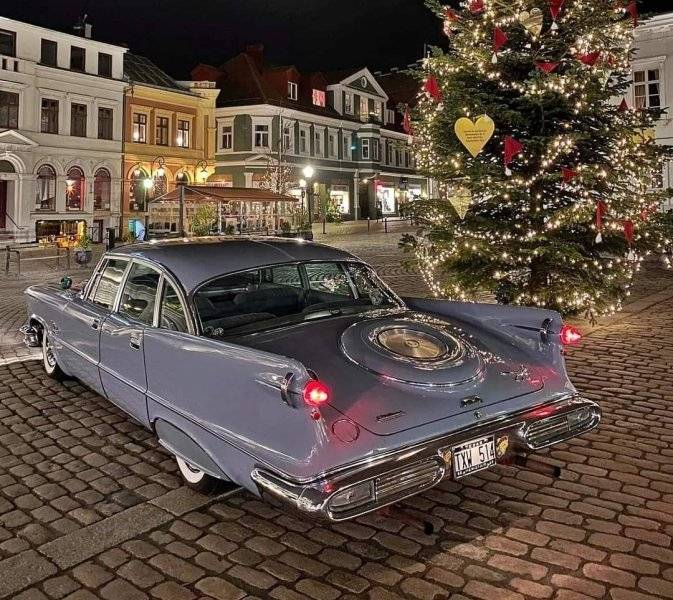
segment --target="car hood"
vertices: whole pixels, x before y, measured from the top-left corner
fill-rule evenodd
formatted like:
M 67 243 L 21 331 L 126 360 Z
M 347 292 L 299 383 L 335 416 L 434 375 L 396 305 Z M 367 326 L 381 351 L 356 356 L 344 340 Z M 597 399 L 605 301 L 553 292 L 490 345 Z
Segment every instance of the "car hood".
M 462 412 L 479 410 L 508 399 L 539 391 L 543 386 L 542 378 L 535 376 L 538 359 L 530 349 L 515 346 L 511 341 L 488 330 L 423 313 L 401 309 L 369 311 L 361 314 L 339 316 L 238 338 L 235 343 L 296 359 L 315 372 L 331 389 L 331 406 L 360 426 L 377 435 L 388 435 L 451 417 Z

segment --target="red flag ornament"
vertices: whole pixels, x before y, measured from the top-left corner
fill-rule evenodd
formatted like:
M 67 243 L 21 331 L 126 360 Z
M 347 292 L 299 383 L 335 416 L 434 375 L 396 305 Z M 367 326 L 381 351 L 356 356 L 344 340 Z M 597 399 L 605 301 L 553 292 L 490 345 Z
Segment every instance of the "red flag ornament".
M 553 62 L 537 61 L 535 64 L 538 69 L 548 74 L 550 74 L 555 71 L 558 67 L 560 63 L 558 62 Z
M 552 23 L 551 30 L 554 31 L 558 30 L 557 18 L 560 13 L 565 1 L 566 0 L 551 0 L 550 5 L 550 11 L 552 18 Z
M 621 102 L 618 108 L 619 113 L 620 112 L 624 112 L 628 111 L 629 107 L 627 102 L 625 98 L 621 101 Z
M 439 84 L 437 80 L 434 76 L 430 75 L 426 80 L 424 86 L 424 91 L 436 102 L 441 102 L 442 98 L 442 93 Z
M 492 60 L 493 64 L 497 63 L 497 54 L 502 47 L 508 42 L 508 37 L 504 31 L 500 27 L 495 27 L 493 35 L 493 55 Z
M 403 121 L 402 125 L 405 132 L 409 135 L 413 135 L 413 130 L 411 122 L 411 117 L 408 105 L 405 109 Z
M 601 51 L 591 52 L 592 53 L 581 54 L 577 55 L 577 59 L 584 64 L 588 66 L 594 66 L 597 62 L 601 55 Z
M 512 172 L 509 166 L 512 162 L 515 156 L 516 156 L 522 152 L 524 148 L 523 144 L 511 136 L 506 136 L 504 144 L 504 157 L 505 171 L 506 175 L 511 176 Z
M 565 167 L 562 168 L 562 173 L 563 179 L 565 183 L 568 183 L 578 176 L 578 172 L 572 169 Z
M 634 241 L 634 223 L 629 219 L 623 221 L 624 236 L 630 246 L 632 246 Z
M 450 37 L 454 34 L 453 28 L 453 24 L 457 22 L 460 18 L 456 12 L 452 8 L 446 7 L 444 15 L 444 33 L 448 36 L 446 37 Z
M 608 208 L 606 203 L 602 200 L 599 200 L 596 207 L 596 228 L 598 232 L 595 242 L 598 244 L 602 242 L 603 220 L 604 217 L 607 213 Z
M 636 0 L 632 0 L 625 8 L 626 13 L 627 13 L 631 16 L 633 25 L 634 28 L 638 26 L 638 20 L 639 16 L 638 11 L 637 4 Z
M 471 13 L 475 14 L 479 14 L 485 10 L 485 5 L 484 0 L 471 0 L 468 5 L 468 9 Z

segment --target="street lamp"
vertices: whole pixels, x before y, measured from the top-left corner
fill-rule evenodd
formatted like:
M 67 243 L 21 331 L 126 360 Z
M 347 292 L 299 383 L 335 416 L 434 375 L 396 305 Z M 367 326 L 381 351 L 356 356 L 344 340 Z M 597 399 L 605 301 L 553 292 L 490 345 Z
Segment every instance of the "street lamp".
M 313 193 L 314 195 L 313 186 L 310 181 L 314 175 L 315 171 L 313 167 L 309 165 L 304 167 L 302 172 L 305 178 L 303 187 L 305 187 L 307 192 L 307 204 L 309 224 L 311 235 L 312 237 L 313 218 L 312 213 Z
M 205 182 L 208 176 L 208 163 L 204 160 L 199 160 L 195 167 L 194 173 L 194 177 L 195 181 L 199 178 L 204 182 Z

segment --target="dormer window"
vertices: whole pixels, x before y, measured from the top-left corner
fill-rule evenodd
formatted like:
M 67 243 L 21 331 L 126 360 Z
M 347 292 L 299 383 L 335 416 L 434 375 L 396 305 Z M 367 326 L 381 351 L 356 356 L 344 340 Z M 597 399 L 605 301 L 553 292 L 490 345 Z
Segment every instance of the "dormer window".
M 325 107 L 326 103 L 326 95 L 324 91 L 316 89 L 313 89 L 312 96 L 313 101 L 313 105 L 320 107 Z
M 298 84 L 294 82 L 288 82 L 288 99 L 296 101 L 298 98 Z

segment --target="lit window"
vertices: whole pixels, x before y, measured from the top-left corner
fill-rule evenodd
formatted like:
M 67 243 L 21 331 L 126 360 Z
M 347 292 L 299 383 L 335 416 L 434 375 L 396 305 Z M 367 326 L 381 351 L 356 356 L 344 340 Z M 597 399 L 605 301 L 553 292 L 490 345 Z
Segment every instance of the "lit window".
M 230 151 L 233 150 L 233 126 L 227 125 L 222 127 L 221 132 L 221 146 L 222 150 L 226 150 Z
M 80 211 L 84 209 L 83 200 L 84 202 L 85 180 L 83 172 L 79 167 L 73 167 L 67 172 L 66 187 L 66 209 L 70 211 Z
M 255 125 L 254 132 L 254 144 L 255 148 L 269 148 L 269 125 L 261 125 L 257 124 L 259 125 Z
M 36 209 L 43 211 L 56 211 L 56 174 L 54 169 L 48 165 L 42 165 L 37 172 L 37 196 Z
M 369 160 L 370 158 L 370 140 L 368 139 L 363 139 L 361 148 L 362 158 L 364 160 Z
M 298 84 L 294 82 L 288 82 L 288 98 L 296 101 L 298 98 Z
M 313 89 L 312 98 L 313 96 L 313 105 L 321 107 L 325 107 L 326 103 L 326 97 L 325 92 L 321 90 Z
M 653 69 L 643 70 L 634 72 L 634 85 L 635 109 L 656 108 L 661 107 L 661 92 L 660 69 Z
M 344 92 L 344 112 L 347 114 L 353 114 L 353 97 L 352 93 L 348 92 Z
M 169 146 L 169 119 L 166 117 L 157 117 L 156 121 L 155 136 L 155 145 Z
M 360 97 L 360 116 L 361 120 L 367 120 L 369 116 L 369 106 L 368 99 L 365 97 Z
M 184 120 L 178 120 L 177 143 L 178 146 L 184 148 L 190 148 L 190 121 Z
M 140 143 L 146 143 L 147 133 L 147 115 L 139 113 L 134 113 L 133 118 L 133 129 L 132 133 L 133 141 Z

